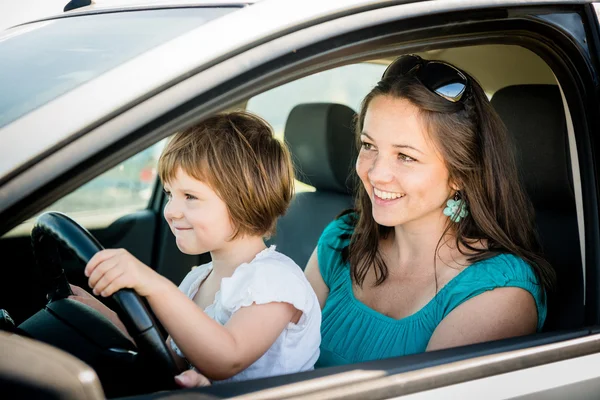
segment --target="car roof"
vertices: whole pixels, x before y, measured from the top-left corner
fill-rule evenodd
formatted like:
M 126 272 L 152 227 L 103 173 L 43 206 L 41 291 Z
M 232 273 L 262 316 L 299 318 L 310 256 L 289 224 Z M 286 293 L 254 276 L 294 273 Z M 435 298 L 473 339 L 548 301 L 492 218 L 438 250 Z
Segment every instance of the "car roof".
M 252 4 L 257 2 L 260 0 L 94 0 L 92 5 L 85 7 L 104 8 L 128 6 L 144 7 L 145 6 L 170 6 L 193 5 L 210 5 L 233 4 Z
M 78 8 L 67 12 L 68 13 L 73 13 L 91 11 L 111 11 L 125 9 L 140 9 L 155 8 L 178 7 L 201 6 L 201 7 L 222 6 L 241 6 L 250 5 L 256 3 L 261 0 L 96 0 L 91 5 Z
M 245 7 L 259 2 L 261 0 L 92 0 L 93 4 L 72 9 L 62 13 L 52 15 L 42 18 L 26 22 L 31 23 L 59 18 L 113 12 L 129 11 L 193 7 Z

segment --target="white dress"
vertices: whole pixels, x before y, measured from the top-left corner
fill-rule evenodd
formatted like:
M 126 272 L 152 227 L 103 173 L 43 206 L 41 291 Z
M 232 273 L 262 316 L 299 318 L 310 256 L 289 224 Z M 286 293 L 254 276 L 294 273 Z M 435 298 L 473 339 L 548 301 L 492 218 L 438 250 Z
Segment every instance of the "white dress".
M 287 302 L 303 313 L 296 325 L 290 322 L 266 353 L 246 369 L 224 381 L 237 381 L 293 373 L 312 369 L 319 356 L 321 313 L 320 306 L 316 295 L 301 269 L 293 260 L 275 250 L 275 245 L 258 253 L 251 262 L 240 265 L 229 278 L 222 278 L 220 289 L 215 296 L 214 302 L 204 310 L 207 315 L 222 325 L 226 324 L 234 313 L 241 308 L 255 304 L 264 304 L 274 302 Z M 200 285 L 212 270 L 212 262 L 194 268 L 184 279 L 179 287 L 190 299 L 194 298 Z M 181 358 L 185 356 L 171 339 L 171 347 Z

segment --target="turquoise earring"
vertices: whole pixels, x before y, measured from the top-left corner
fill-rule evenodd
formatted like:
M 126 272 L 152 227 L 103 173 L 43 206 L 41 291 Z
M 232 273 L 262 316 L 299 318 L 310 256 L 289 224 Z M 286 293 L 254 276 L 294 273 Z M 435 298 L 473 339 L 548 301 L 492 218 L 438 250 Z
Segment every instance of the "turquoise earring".
M 467 209 L 467 206 L 465 201 L 461 199 L 460 192 L 457 191 L 453 199 L 447 201 L 445 209 L 443 210 L 443 214 L 449 217 L 451 221 L 458 223 L 462 218 L 466 217 L 469 213 Z

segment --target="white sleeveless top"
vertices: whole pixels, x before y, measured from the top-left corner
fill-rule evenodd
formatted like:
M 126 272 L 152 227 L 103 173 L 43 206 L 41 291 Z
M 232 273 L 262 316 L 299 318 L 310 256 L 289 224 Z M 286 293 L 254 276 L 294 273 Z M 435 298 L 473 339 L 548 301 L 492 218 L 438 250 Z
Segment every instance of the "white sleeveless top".
M 303 313 L 297 324 L 290 322 L 266 353 L 246 369 L 234 376 L 221 382 L 238 381 L 299 372 L 312 369 L 319 356 L 321 311 L 316 295 L 301 269 L 293 260 L 275 250 L 275 245 L 257 254 L 251 262 L 240 265 L 229 278 L 222 278 L 220 289 L 215 296 L 214 302 L 204 310 L 207 315 L 222 325 L 226 324 L 234 313 L 241 308 L 255 304 L 264 304 L 274 302 L 287 302 Z M 194 298 L 200 285 L 212 270 L 212 262 L 194 268 L 184 279 L 179 287 L 190 299 Z M 181 358 L 185 356 L 171 339 L 171 347 Z

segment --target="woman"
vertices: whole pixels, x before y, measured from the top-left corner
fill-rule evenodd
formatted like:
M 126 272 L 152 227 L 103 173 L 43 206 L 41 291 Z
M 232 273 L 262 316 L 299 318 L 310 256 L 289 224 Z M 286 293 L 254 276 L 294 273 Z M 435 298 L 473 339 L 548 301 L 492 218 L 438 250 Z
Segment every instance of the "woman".
M 535 232 L 532 206 L 520 185 L 514 158 L 504 126 L 490 105 L 484 92 L 473 78 L 451 65 L 408 55 L 399 58 L 388 67 L 382 79 L 363 101 L 356 128 L 360 150 L 355 170 L 360 180 L 356 210 L 340 217 L 326 228 L 308 264 L 305 272 L 319 299 L 323 312 L 321 353 L 317 366 L 322 367 L 404 355 L 533 333 L 542 329 L 546 314 L 545 292 L 552 284 L 555 272 L 540 255 L 540 247 Z M 189 370 L 178 378 L 181 385 L 189 387 L 201 385 L 203 377 Z
M 317 365 L 322 367 L 404 355 L 533 333 L 542 328 L 546 314 L 545 291 L 553 281 L 553 269 L 539 254 L 540 247 L 535 234 L 532 206 L 522 190 L 505 128 L 475 80 L 452 65 L 408 55 L 398 59 L 388 67 L 382 79 L 363 101 L 356 128 L 360 149 L 355 169 L 361 182 L 355 211 L 339 218 L 326 228 L 305 270 L 323 309 L 321 355 Z

